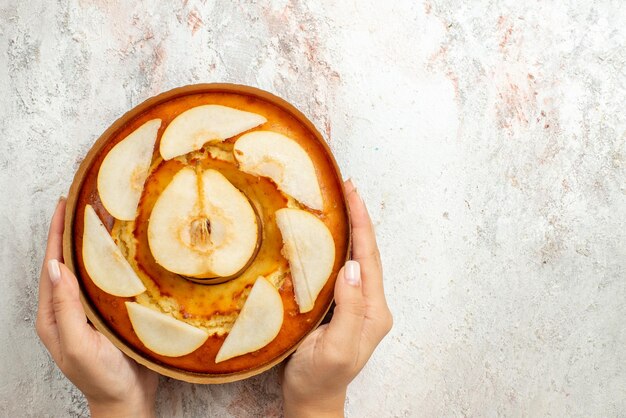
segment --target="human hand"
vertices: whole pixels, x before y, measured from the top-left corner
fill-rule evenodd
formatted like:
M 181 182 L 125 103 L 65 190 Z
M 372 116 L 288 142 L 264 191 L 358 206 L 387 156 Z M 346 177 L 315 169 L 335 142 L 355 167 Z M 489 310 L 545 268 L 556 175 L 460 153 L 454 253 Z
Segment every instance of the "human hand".
M 347 386 L 366 364 L 378 344 L 391 329 L 393 321 L 384 296 L 382 266 L 372 223 L 366 208 L 352 182 L 348 180 L 344 185 L 351 214 L 352 234 L 352 259 L 339 271 L 335 287 L 335 307 L 332 320 L 327 324 L 321 326 L 309 335 L 287 362 L 283 371 L 282 384 L 285 417 L 343 417 Z
M 92 417 L 104 416 L 109 417 L 154 417 L 154 407 L 158 378 L 157 374 L 136 363 L 121 352 L 103 335 L 88 325 L 83 307 L 79 299 L 79 286 L 75 276 L 63 263 L 62 247 L 65 209 L 65 199 L 60 199 L 50 225 L 46 253 L 40 277 L 38 313 L 36 323 L 37 333 L 61 371 L 86 396 Z

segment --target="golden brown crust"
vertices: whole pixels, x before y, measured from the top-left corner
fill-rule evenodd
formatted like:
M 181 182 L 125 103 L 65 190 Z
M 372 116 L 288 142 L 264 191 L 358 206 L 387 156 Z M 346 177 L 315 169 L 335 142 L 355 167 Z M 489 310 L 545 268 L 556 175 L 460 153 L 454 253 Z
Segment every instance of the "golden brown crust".
M 64 250 L 66 261 L 79 278 L 88 315 L 97 328 L 112 338 L 127 354 L 161 373 L 187 381 L 208 383 L 237 380 L 267 369 L 288 355 L 306 335 L 321 321 L 332 302 L 334 278 L 349 254 L 349 221 L 340 174 L 327 146 L 309 121 L 290 105 L 267 93 L 247 87 L 228 85 L 199 85 L 173 90 L 150 100 L 123 116 L 95 144 L 76 175 L 68 200 L 68 212 L 66 219 L 66 240 Z M 279 290 L 285 307 L 285 316 L 283 326 L 277 338 L 261 350 L 217 364 L 213 360 L 225 337 L 213 335 L 197 350 L 185 356 L 174 358 L 160 356 L 145 348 L 133 331 L 123 302 L 134 298 L 120 298 L 105 293 L 95 286 L 85 271 L 81 257 L 83 210 L 86 204 L 92 205 L 110 232 L 116 221 L 104 208 L 98 197 L 96 181 L 99 168 L 105 155 L 114 145 L 148 120 L 159 118 L 163 121 L 158 136 L 153 163 L 153 171 L 146 182 L 133 232 L 138 244 L 133 261 L 142 274 L 152 279 L 162 295 L 176 300 L 180 309 L 178 313 L 185 318 L 199 318 L 236 312 L 240 306 L 237 296 L 242 294 L 260 274 L 268 274 L 279 268 L 286 269 L 287 263 L 280 251 L 282 243 L 272 215 L 274 211 L 286 205 L 287 201 L 269 180 L 250 176 L 238 171 L 233 163 L 206 157 L 200 161 L 203 166 L 217 169 L 248 196 L 259 212 L 263 223 L 264 240 L 254 261 L 242 276 L 224 285 L 206 286 L 190 282 L 164 270 L 155 263 L 148 248 L 146 230 L 149 215 L 156 198 L 172 177 L 184 164 L 177 160 L 162 162 L 158 153 L 158 141 L 168 123 L 184 110 L 202 104 L 219 104 L 261 114 L 269 120 L 259 128 L 280 132 L 296 140 L 310 155 L 316 168 L 325 204 L 324 211 L 319 215 L 334 236 L 337 254 L 331 278 L 319 295 L 314 310 L 300 315 L 294 298 L 291 280 L 288 275 Z M 207 297 L 207 292 L 215 294 L 220 286 L 227 298 Z M 235 138 L 228 141 L 231 147 Z

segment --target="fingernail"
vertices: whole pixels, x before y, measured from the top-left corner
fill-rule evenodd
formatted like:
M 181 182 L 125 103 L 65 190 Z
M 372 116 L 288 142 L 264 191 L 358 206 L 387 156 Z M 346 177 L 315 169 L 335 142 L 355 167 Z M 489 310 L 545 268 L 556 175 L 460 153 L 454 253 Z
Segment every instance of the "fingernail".
M 352 179 L 353 178 L 348 178 L 345 182 L 345 186 L 346 194 L 356 193 L 357 192 L 357 188 L 354 183 Z
M 352 194 L 350 193 L 355 193 L 361 202 L 362 203 L 363 203 L 363 199 L 361 197 L 359 192 L 357 188 L 352 180 L 352 178 L 348 178 L 346 181 L 347 187 L 346 185 L 346 190 L 348 190 L 347 195 Z
M 60 270 L 59 263 L 56 259 L 52 259 L 48 261 L 48 271 L 50 279 L 53 285 L 57 283 L 58 283 L 61 278 L 61 274 Z
M 344 275 L 345 279 L 349 285 L 357 287 L 360 286 L 361 282 L 360 264 L 356 261 L 350 260 L 346 262 L 344 270 Z
M 66 196 L 62 195 L 61 195 L 58 200 L 57 204 L 65 200 L 66 200 Z
M 361 203 L 365 203 L 364 202 L 358 190 L 355 187 L 355 192 Z

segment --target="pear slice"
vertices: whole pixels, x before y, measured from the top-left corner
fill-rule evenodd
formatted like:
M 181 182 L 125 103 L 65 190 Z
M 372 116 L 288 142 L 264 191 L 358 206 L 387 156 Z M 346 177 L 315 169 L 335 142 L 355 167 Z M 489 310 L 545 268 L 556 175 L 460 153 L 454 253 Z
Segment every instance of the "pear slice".
M 280 190 L 312 209 L 323 210 L 323 201 L 314 165 L 306 151 L 294 140 L 281 134 L 269 131 L 254 131 L 241 136 L 236 142 L 234 148 L 234 154 L 242 171 L 254 175 L 267 177 L 274 181 Z
M 276 211 L 276 220 L 282 236 L 284 245 L 283 250 L 289 262 L 294 287 L 295 297 L 301 313 L 307 312 L 313 309 L 317 297 L 329 278 L 334 264 L 335 256 L 335 247 L 333 238 L 329 230 L 324 223 L 311 213 L 298 209 L 284 208 Z
M 248 353 L 261 349 L 271 342 L 278 334 L 282 326 L 284 313 L 282 300 L 278 291 L 266 278 L 259 277 L 255 282 L 231 330 L 216 356 L 215 362 L 217 363 Z
M 147 348 L 156 353 L 164 356 L 173 357 L 178 357 L 191 353 L 200 347 L 207 339 L 209 334 L 205 331 L 200 329 L 162 313 L 134 302 L 125 302 L 127 310 L 131 323 L 136 334 L 139 339 Z
M 111 149 L 104 159 L 99 170 L 97 180 L 97 186 L 101 201 L 109 213 L 117 219 L 130 221 L 135 219 L 137 208 L 150 165 L 159 128 L 161 124 L 161 119 L 153 119 L 143 124 Z
M 202 171 L 187 166 L 177 173 L 156 201 L 151 213 L 148 226 L 148 240 L 151 251 L 157 263 L 170 271 L 181 275 L 198 278 L 228 277 L 238 272 L 247 265 L 256 250 L 259 233 L 256 215 L 248 199 L 221 174 L 213 169 Z
M 219 105 L 201 105 L 185 111 L 176 117 L 168 126 L 162 136 L 160 146 L 160 153 L 164 160 L 169 160 L 175 157 L 200 149 L 205 143 L 216 141 L 220 142 L 265 123 L 267 119 L 257 114 Z
M 133 296 L 143 293 L 146 289 L 142 282 L 124 257 L 91 205 L 86 205 L 84 212 L 84 226 L 82 250 L 82 257 L 86 270 L 94 284 L 104 291 L 114 296 L 127 297 Z

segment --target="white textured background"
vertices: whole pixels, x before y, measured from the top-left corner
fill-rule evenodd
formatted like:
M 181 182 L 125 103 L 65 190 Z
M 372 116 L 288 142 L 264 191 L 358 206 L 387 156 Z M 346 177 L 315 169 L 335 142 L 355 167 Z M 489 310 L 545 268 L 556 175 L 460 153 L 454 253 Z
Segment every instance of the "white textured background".
M 66 192 L 79 162 L 99 134 L 121 114 L 152 95 L 184 84 L 218 81 L 243 83 L 269 90 L 292 102 L 311 118 L 328 139 L 345 175 L 352 176 L 368 203 L 378 231 L 395 327 L 349 390 L 348 414 L 353 417 L 486 416 L 626 416 L 626 29 L 626 4 L 622 1 L 324 1 L 164 1 L 126 2 L 112 7 L 105 1 L 0 0 L 0 417 L 84 416 L 88 413 L 81 395 L 57 370 L 34 333 L 37 280 L 49 218 L 58 196 Z M 281 401 L 274 371 L 244 382 L 221 386 L 198 386 L 162 379 L 157 407 L 162 417 L 280 416 Z

